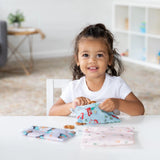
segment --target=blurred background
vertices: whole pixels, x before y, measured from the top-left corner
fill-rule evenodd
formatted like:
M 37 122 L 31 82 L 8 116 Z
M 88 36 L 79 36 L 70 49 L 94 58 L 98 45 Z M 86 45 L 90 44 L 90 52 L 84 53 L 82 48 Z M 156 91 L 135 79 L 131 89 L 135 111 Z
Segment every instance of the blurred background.
M 66 56 L 71 55 L 72 46 L 72 42 L 76 34 L 84 27 L 89 24 L 93 24 L 99 22 L 104 23 L 107 27 L 111 29 L 112 21 L 112 1 L 100 0 L 75 0 L 34 0 L 36 1 L 28 0 L 29 1 L 23 0 L 0 0 L 0 19 L 7 20 L 7 17 L 10 12 L 14 12 L 18 9 L 22 11 L 25 17 L 25 22 L 21 24 L 26 27 L 34 27 L 39 28 L 45 33 L 46 37 L 45 41 L 41 41 L 39 38 L 35 37 L 36 41 L 34 45 L 34 57 L 38 58 L 42 57 L 43 58 L 58 56 Z
M 134 59 L 126 59 L 126 52 L 128 55 L 128 48 L 133 49 L 129 46 L 130 38 L 126 38 L 123 34 L 128 34 L 129 37 L 130 32 L 116 29 L 116 23 L 119 24 L 116 14 L 118 13 L 125 18 L 124 25 L 128 25 L 131 23 L 122 15 L 127 13 L 130 8 L 128 4 L 133 3 L 138 5 L 142 2 L 142 13 L 143 11 L 143 5 L 150 4 L 159 5 L 159 0 L 144 0 L 136 1 L 138 0 L 127 1 L 121 0 L 117 1 L 111 0 L 36 0 L 0 0 L 0 20 L 6 21 L 7 25 L 7 30 L 10 28 L 16 28 L 14 25 L 9 23 L 8 17 L 10 13 L 14 13 L 18 10 L 24 14 L 24 21 L 21 23 L 21 27 L 28 27 L 34 30 L 40 29 L 37 33 L 32 35 L 33 40 L 32 42 L 33 48 L 32 48 L 34 64 L 32 71 L 27 75 L 22 65 L 18 65 L 21 72 L 8 72 L 0 71 L 0 115 L 46 115 L 46 97 L 45 84 L 47 78 L 73 78 L 69 68 L 73 51 L 73 45 L 75 36 L 87 25 L 98 23 L 102 23 L 115 34 L 116 41 L 115 46 L 120 50 L 120 54 L 124 56 L 123 62 L 126 67 L 125 71 L 122 76 L 130 86 L 135 94 L 140 98 L 146 107 L 146 114 L 160 114 L 159 100 L 160 92 L 160 68 L 158 63 L 142 63 Z M 8 33 L 7 38 L 8 43 L 16 46 L 22 39 L 24 35 L 19 36 Z M 24 41 L 19 50 L 26 59 L 31 57 L 28 50 L 28 41 Z M 8 66 L 13 69 L 17 62 L 13 55 L 10 60 L 7 60 L 6 64 L 2 67 L 0 69 L 4 69 Z M 116 13 L 116 8 L 114 4 L 118 2 L 122 11 Z M 133 41 L 133 47 L 136 42 L 141 42 L 135 38 Z M 149 40 L 145 39 L 141 41 L 146 45 Z M 42 33 L 45 35 L 45 39 L 41 40 Z M 157 36 L 158 42 L 153 43 L 159 45 L 159 38 Z M 133 33 L 139 36 L 143 33 Z M 11 53 L 9 49 L 7 58 Z M 142 50 L 147 49 L 142 45 Z M 146 11 L 144 11 L 144 18 L 146 15 Z M 19 27 L 14 31 L 18 32 Z M 57 92 L 57 98 L 60 93 Z M 30 30 L 24 31 L 29 33 Z M 159 11 L 152 12 L 154 13 Z

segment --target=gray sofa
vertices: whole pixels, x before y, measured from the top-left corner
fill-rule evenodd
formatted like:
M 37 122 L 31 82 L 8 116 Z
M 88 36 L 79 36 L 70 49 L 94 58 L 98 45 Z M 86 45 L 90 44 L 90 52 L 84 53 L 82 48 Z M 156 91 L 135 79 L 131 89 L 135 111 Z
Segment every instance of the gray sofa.
M 6 64 L 7 60 L 7 55 L 8 51 L 7 53 L 8 48 L 7 39 L 7 23 L 5 21 L 1 21 L 0 19 L 0 67 L 4 66 Z

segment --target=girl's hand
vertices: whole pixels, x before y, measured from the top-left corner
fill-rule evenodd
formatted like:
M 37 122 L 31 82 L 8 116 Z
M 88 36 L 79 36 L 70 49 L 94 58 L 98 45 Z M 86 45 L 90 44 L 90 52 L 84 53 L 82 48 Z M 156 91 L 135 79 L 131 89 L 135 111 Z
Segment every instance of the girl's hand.
M 118 99 L 114 98 L 108 98 L 110 99 L 106 99 L 103 103 L 102 102 L 99 106 L 100 109 L 105 111 L 108 112 L 113 112 L 114 110 L 119 108 L 119 106 Z
M 90 101 L 90 99 L 83 97 L 79 97 L 75 99 L 72 103 L 72 108 L 75 108 L 77 106 L 87 105 Z

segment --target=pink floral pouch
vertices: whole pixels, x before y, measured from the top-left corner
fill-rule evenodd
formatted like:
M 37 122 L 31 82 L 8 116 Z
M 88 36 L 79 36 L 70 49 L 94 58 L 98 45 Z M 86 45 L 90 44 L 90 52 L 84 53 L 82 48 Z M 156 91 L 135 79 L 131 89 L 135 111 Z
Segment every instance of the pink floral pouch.
M 135 133 L 133 128 L 127 127 L 110 126 L 100 127 L 93 127 L 89 126 L 85 128 L 82 139 L 82 145 L 83 147 L 90 146 L 110 146 L 125 145 L 129 145 L 134 143 L 134 135 Z

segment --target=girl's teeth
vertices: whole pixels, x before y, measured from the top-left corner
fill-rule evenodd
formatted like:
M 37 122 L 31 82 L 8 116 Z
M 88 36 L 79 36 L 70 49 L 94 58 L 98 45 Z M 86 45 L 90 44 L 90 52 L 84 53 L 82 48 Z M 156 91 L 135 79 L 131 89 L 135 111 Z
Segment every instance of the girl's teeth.
M 90 69 L 96 69 L 96 67 L 90 67 Z

